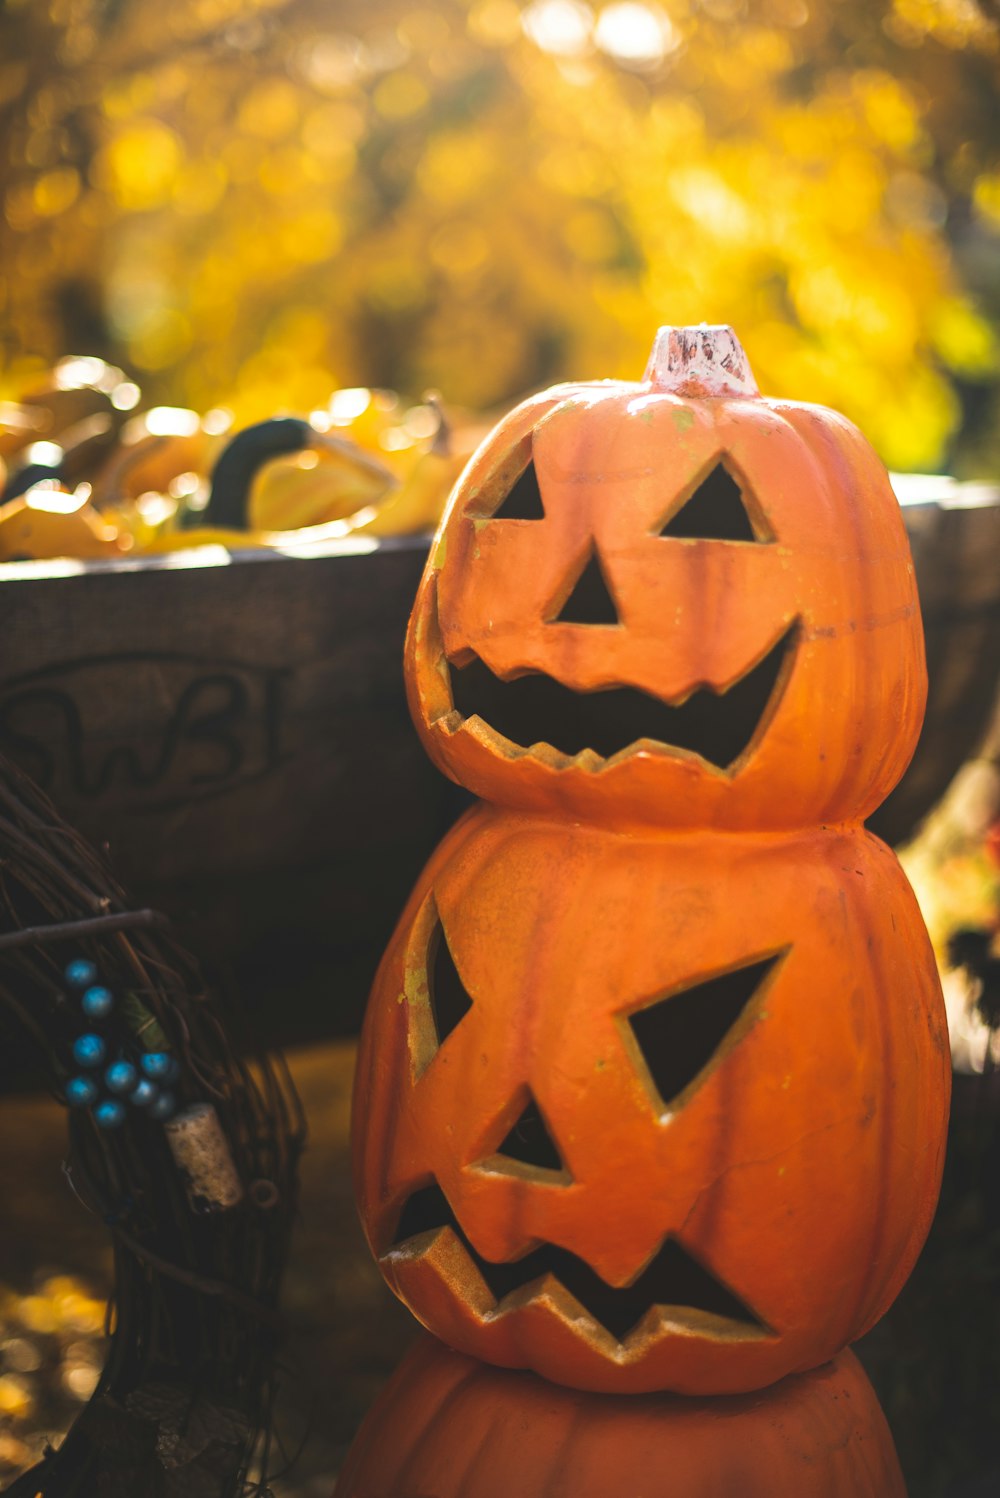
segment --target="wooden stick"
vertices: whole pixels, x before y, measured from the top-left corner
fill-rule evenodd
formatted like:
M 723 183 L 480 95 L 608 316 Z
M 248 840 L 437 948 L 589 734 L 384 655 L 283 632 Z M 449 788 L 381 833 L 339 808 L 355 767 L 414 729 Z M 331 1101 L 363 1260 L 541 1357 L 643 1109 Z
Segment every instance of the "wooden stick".
M 23 928 L 17 931 L 0 934 L 0 951 L 27 945 L 42 945 L 48 942 L 74 937 L 83 937 L 139 927 L 163 927 L 169 925 L 169 919 L 157 910 L 148 909 L 120 912 L 72 921 Z

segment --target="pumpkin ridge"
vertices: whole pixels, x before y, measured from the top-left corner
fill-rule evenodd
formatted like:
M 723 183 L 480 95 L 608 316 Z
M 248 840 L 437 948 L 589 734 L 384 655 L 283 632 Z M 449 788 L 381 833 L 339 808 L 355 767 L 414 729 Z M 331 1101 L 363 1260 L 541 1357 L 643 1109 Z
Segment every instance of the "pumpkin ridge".
M 811 1129 L 803 1131 L 782 1144 L 781 1149 L 764 1156 L 735 1161 L 720 1170 L 700 1187 L 677 1230 L 678 1234 L 683 1233 L 695 1215 L 703 1198 L 713 1192 L 724 1179 L 742 1170 L 770 1165 L 787 1157 L 792 1150 L 829 1132 L 851 1126 L 855 1121 L 852 1115 L 827 1120 Z

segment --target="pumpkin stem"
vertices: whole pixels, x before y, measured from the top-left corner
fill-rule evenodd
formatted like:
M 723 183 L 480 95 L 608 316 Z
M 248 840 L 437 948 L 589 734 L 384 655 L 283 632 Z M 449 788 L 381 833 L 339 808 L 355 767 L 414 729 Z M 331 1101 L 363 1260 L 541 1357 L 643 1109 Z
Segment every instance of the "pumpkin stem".
M 743 348 L 729 325 L 703 325 L 690 327 L 663 326 L 658 330 L 643 380 L 657 389 L 681 396 L 712 397 L 753 397 L 760 393 Z

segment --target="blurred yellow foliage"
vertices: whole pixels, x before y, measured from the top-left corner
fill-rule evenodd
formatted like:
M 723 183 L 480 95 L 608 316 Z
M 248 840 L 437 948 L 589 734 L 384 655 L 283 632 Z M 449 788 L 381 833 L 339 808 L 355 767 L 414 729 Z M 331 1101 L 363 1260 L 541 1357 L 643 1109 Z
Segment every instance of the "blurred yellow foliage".
M 0 23 L 0 119 L 7 144 L 0 183 L 0 396 L 22 384 L 30 364 L 81 347 L 136 371 L 151 399 L 203 408 L 226 401 L 240 423 L 322 405 L 336 386 L 393 387 L 416 399 L 430 385 L 462 408 L 494 408 L 558 377 L 639 376 L 657 323 L 733 322 L 767 393 L 828 402 L 854 417 L 896 469 L 953 463 L 964 403 L 980 416 L 964 433 L 966 465 L 1000 465 L 990 402 L 965 400 L 969 385 L 995 386 L 1000 360 L 1000 128 L 995 107 L 998 22 L 975 0 L 593 0 L 368 0 L 332 10 L 320 0 L 126 0 L 117 6 L 54 3 L 8 8 Z

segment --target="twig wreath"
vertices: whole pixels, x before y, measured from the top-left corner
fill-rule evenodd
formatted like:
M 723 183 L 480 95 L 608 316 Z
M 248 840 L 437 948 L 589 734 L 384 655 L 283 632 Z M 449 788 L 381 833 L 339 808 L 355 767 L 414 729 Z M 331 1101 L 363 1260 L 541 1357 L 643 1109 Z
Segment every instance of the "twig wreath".
M 233 1051 L 195 961 L 175 942 L 165 918 L 150 910 L 133 910 L 102 858 L 62 818 L 29 778 L 0 758 L 0 1019 L 32 1040 L 52 1091 L 68 1108 L 68 1147 L 63 1173 L 82 1204 L 102 1219 L 113 1238 L 114 1288 L 109 1310 L 110 1351 L 96 1390 L 60 1445 L 4 1490 L 9 1498 L 224 1498 L 267 1493 L 266 1476 L 250 1481 L 251 1462 L 266 1475 L 272 1446 L 278 1291 L 295 1207 L 297 1163 L 305 1138 L 304 1120 L 294 1088 L 281 1060 L 246 1062 Z

